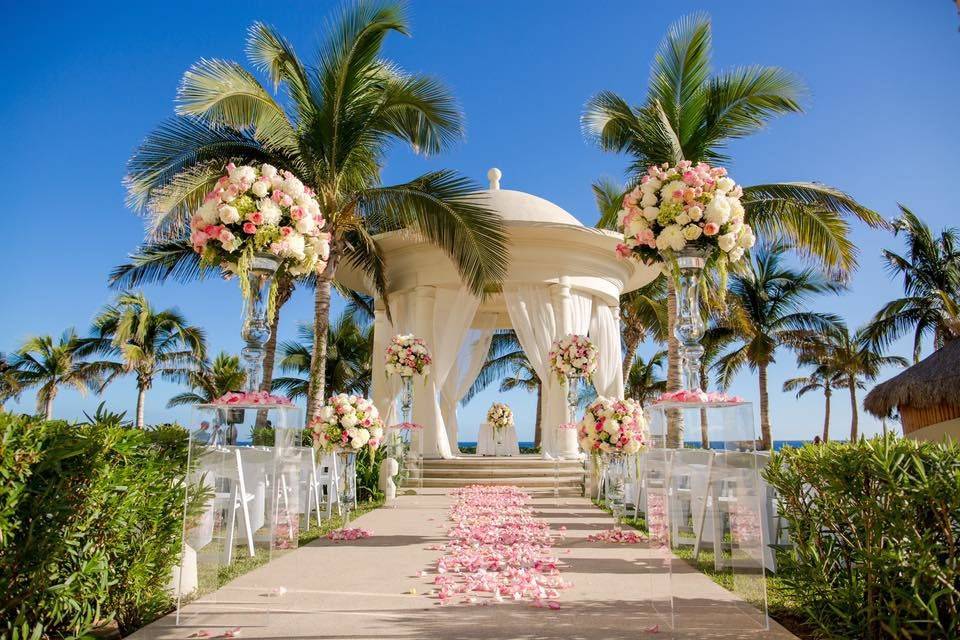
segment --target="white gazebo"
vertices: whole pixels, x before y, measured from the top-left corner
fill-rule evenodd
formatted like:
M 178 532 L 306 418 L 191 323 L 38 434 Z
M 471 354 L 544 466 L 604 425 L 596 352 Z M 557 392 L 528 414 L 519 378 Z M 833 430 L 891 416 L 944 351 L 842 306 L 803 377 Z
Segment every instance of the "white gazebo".
M 570 333 L 587 334 L 599 349 L 599 365 L 592 381 L 601 395 L 623 397 L 622 359 L 618 303 L 620 294 L 641 287 L 659 275 L 659 269 L 619 258 L 614 249 L 622 237 L 614 232 L 587 227 L 559 206 L 532 194 L 500 188 L 501 171 L 493 167 L 488 173 L 490 188 L 482 193 L 487 205 L 503 215 L 511 257 L 501 291 L 479 300 L 464 286 L 454 265 L 445 253 L 408 232 L 389 232 L 376 237 L 385 261 L 391 323 L 382 300 L 375 300 L 374 355 L 372 398 L 389 425 L 398 422 L 395 401 L 400 388 L 399 380 L 387 378 L 377 361 L 393 334 L 412 333 L 426 340 L 435 360 L 429 377 L 415 379 L 413 421 L 423 426 L 425 458 L 451 458 L 458 454 L 456 407 L 482 366 L 494 329 L 513 328 L 526 355 L 543 384 L 541 405 L 542 451 L 549 457 L 576 457 L 578 449 L 575 432 L 556 428 L 567 420 L 565 388 L 549 370 L 545 359 L 554 338 Z M 373 296 L 374 290 L 360 273 L 343 264 L 337 277 L 341 284 Z

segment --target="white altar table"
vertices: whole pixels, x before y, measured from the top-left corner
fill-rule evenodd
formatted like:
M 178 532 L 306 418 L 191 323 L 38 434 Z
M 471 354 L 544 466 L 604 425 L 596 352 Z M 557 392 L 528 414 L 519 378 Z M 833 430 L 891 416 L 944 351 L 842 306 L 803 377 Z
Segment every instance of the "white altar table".
M 505 428 L 502 434 L 501 443 L 497 444 L 492 425 L 487 422 L 483 422 L 480 426 L 478 435 L 476 455 L 481 456 L 515 456 L 519 455 L 519 448 L 517 435 L 515 427 Z

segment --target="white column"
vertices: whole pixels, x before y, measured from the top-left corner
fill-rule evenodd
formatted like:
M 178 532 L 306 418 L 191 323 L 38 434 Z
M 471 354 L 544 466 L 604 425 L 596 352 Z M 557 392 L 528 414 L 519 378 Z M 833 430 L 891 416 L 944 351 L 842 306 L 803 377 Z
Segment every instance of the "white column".
M 424 430 L 414 433 L 414 447 L 418 447 L 416 438 L 423 437 L 423 454 L 425 458 L 453 458 L 436 398 L 438 390 L 435 377 L 428 375 L 414 377 L 413 421 L 422 426 Z M 436 343 L 433 328 L 436 287 L 428 286 L 417 286 L 414 292 L 413 334 L 423 339 L 431 351 Z
M 559 457 L 568 458 L 574 458 L 578 456 L 578 444 L 575 430 L 560 430 L 555 427 L 562 422 L 569 421 L 576 422 L 579 416 L 568 414 L 566 395 L 567 390 L 566 385 L 556 384 L 552 387 L 557 390 L 558 398 L 551 399 L 550 403 L 553 408 L 554 421 L 553 448 L 552 454 Z M 550 288 L 556 314 L 557 338 L 571 332 L 573 324 L 572 304 L 568 277 L 561 277 L 559 284 L 552 285 Z
M 380 298 L 375 298 L 374 305 L 373 349 L 371 367 L 371 399 L 378 410 L 386 426 L 398 423 L 394 390 L 395 385 L 391 385 L 384 368 L 384 356 L 386 349 L 393 334 L 392 327 L 388 319 L 384 303 Z

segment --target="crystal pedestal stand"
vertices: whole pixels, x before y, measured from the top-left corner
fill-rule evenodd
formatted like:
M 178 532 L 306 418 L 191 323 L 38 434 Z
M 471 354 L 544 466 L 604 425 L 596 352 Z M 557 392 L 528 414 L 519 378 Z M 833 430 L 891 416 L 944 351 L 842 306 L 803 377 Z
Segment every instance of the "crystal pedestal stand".
M 171 587 L 177 600 L 177 623 L 206 626 L 212 617 L 230 618 L 232 626 L 265 625 L 285 586 L 270 572 L 250 572 L 240 586 L 231 579 L 233 563 L 269 561 L 298 547 L 301 513 L 308 521 L 313 510 L 319 510 L 317 495 L 301 489 L 301 472 L 316 473 L 312 461 L 313 449 L 301 445 L 302 421 L 299 409 L 292 406 L 255 404 L 226 406 L 208 404 L 195 406 L 189 425 L 188 458 L 184 486 L 183 552 L 179 566 L 175 569 Z M 272 427 L 265 429 L 257 424 L 259 412 L 265 412 Z
M 268 312 L 270 291 L 279 263 L 274 256 L 267 254 L 256 254 L 251 261 L 246 275 L 249 292 L 244 301 L 244 316 L 241 334 L 245 342 L 241 355 L 245 363 L 247 391 L 259 391 L 262 379 L 262 367 L 265 353 L 264 345 L 271 335 Z
M 606 504 L 610 509 L 615 521 L 615 530 L 621 530 L 622 522 L 625 511 L 625 491 L 626 459 L 623 454 L 604 454 L 604 496 Z
M 708 616 L 688 598 L 683 576 L 670 574 L 672 631 L 701 630 L 747 631 L 767 629 L 765 569 L 772 561 L 772 549 L 766 544 L 769 506 L 759 471 L 768 459 L 764 453 L 755 451 L 756 441 L 752 403 L 660 403 L 646 410 L 652 443 L 645 455 L 646 516 L 651 540 L 660 544 L 666 554 L 672 549 L 686 548 L 695 559 L 706 553 L 713 557 L 715 571 L 739 598 L 726 603 L 715 603 Z M 681 413 L 685 424 L 698 431 L 705 416 L 709 441 L 719 446 L 711 450 L 664 447 L 670 413 Z
M 566 423 L 576 423 L 577 408 L 579 401 L 578 385 L 580 381 L 580 377 L 572 376 L 567 376 L 567 416 Z M 558 427 L 556 433 L 557 442 L 554 446 L 559 454 L 560 449 L 559 442 L 564 430 Z
M 680 344 L 682 386 L 685 390 L 700 390 L 700 363 L 705 350 L 700 343 L 705 331 L 705 325 L 700 308 L 700 282 L 704 267 L 711 251 L 693 247 L 689 247 L 673 255 L 676 264 L 675 279 L 677 306 L 677 316 L 674 334 Z
M 338 466 L 338 498 L 343 509 L 343 519 L 341 528 L 346 529 L 350 520 L 350 513 L 354 506 L 356 498 L 356 452 L 352 450 L 336 450 Z
M 404 457 L 408 476 L 411 472 L 409 458 L 414 458 L 416 467 L 416 480 L 418 489 L 422 491 L 423 485 L 423 433 L 414 434 L 410 429 L 410 441 L 411 445 Z M 409 425 L 412 419 L 413 389 L 413 380 L 411 376 L 402 376 L 401 408 L 402 422 Z M 416 452 L 412 451 L 414 445 L 416 448 Z

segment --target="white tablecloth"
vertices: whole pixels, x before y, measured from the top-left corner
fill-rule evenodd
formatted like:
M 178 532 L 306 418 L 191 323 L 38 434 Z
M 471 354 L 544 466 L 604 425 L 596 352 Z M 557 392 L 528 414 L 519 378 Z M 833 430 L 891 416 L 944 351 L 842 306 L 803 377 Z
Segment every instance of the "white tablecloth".
M 515 428 L 511 427 L 503 430 L 501 438 L 502 442 L 498 445 L 495 438 L 492 425 L 487 422 L 483 422 L 480 426 L 478 435 L 477 450 L 477 455 L 498 456 L 515 456 L 519 455 L 519 449 L 517 436 Z

